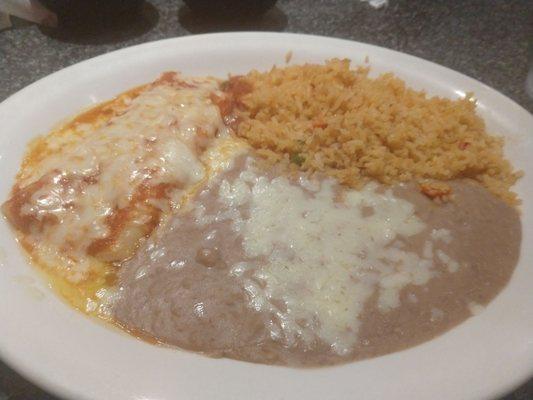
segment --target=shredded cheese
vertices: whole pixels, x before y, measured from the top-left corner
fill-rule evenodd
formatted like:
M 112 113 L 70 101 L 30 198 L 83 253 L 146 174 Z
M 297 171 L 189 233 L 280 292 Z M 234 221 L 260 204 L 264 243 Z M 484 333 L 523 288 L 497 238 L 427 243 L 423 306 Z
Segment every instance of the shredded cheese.
M 301 177 L 297 182 L 284 177 L 268 178 L 256 168 L 252 159 L 248 158 L 244 171 L 236 178 L 221 180 L 218 196 L 221 207 L 215 214 L 208 214 L 201 204 L 196 205 L 194 210 L 197 223 L 207 225 L 214 221 L 230 220 L 234 231 L 242 235 L 242 243 L 247 259 L 232 266 L 230 274 L 240 281 L 249 298 L 249 307 L 272 316 L 267 327 L 272 338 L 290 346 L 301 344 L 309 347 L 318 340 L 326 344 L 339 354 L 347 354 L 353 350 L 360 324 L 359 317 L 365 304 L 374 292 L 378 290 L 378 307 L 384 312 L 399 306 L 399 293 L 407 284 L 424 285 L 434 274 L 432 241 L 422 256 L 405 250 L 399 240 L 421 233 L 426 226 L 415 214 L 412 204 L 393 195 L 392 191 L 370 183 L 360 191 L 350 190 L 344 191 L 331 179 L 320 181 Z

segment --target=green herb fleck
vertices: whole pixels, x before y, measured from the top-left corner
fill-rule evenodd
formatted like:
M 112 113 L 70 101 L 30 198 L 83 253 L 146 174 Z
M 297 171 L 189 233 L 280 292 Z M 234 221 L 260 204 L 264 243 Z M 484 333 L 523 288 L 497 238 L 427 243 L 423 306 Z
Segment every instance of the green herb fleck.
M 291 162 L 300 166 L 305 162 L 305 157 L 303 156 L 299 153 L 293 153 L 292 155 L 291 153 L 290 160 Z

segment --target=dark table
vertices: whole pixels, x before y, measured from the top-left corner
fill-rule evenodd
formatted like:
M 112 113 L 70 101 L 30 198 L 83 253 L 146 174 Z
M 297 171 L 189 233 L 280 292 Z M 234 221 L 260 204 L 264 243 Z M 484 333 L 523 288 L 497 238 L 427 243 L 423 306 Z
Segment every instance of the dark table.
M 417 0 L 389 0 L 389 7 L 376 9 L 358 0 L 280 0 L 275 8 L 262 17 L 222 21 L 196 16 L 180 1 L 151 0 L 145 2 L 142 11 L 110 26 L 103 27 L 98 34 L 79 23 L 74 27 L 51 30 L 15 19 L 13 28 L 0 32 L 0 101 L 34 81 L 71 64 L 123 47 L 164 38 L 217 31 L 260 30 L 309 33 L 351 39 L 390 48 L 424 58 L 449 67 L 479 80 L 508 96 L 529 111 L 533 113 L 533 99 L 526 94 L 525 85 L 533 37 L 532 20 L 533 2 L 528 0 L 519 1 L 491 0 L 462 1 L 458 0 L 425 1 Z M 0 400 L 51 400 L 56 398 L 45 393 L 0 362 Z M 505 396 L 505 400 L 533 400 L 533 379 L 512 394 Z

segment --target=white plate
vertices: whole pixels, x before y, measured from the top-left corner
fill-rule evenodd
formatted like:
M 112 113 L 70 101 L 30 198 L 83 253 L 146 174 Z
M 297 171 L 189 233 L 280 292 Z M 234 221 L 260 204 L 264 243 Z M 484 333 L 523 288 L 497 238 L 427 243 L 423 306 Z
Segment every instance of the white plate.
M 478 111 L 486 121 L 490 131 L 504 134 L 507 139 L 507 153 L 517 167 L 527 172 L 516 188 L 523 200 L 523 244 L 520 262 L 509 284 L 484 312 L 436 339 L 408 350 L 370 360 L 322 369 L 293 369 L 252 364 L 223 359 L 212 359 L 195 354 L 151 346 L 92 320 L 68 307 L 52 293 L 26 262 L 5 222 L 0 222 L 1 267 L 0 272 L 0 356 L 27 377 L 58 395 L 74 399 L 158 399 L 345 399 L 485 399 L 497 397 L 533 375 L 533 269 L 529 263 L 533 256 L 533 209 L 533 117 L 509 99 L 481 83 L 448 69 L 414 57 L 361 43 L 313 36 L 267 33 L 230 33 L 186 37 L 145 44 L 110 53 L 81 63 L 53 74 L 31 85 L 0 104 L 0 170 L 5 178 L 0 181 L 0 200 L 6 199 L 27 142 L 38 134 L 44 134 L 58 121 L 93 103 L 100 102 L 136 85 L 152 80 L 165 70 L 179 70 L 192 75 L 242 73 L 252 68 L 267 69 L 274 64 L 283 65 L 286 52 L 293 51 L 293 63 L 308 61 L 320 62 L 331 57 L 347 57 L 360 65 L 368 55 L 373 72 L 392 71 L 416 88 L 435 94 L 455 98 L 473 90 L 478 98 Z

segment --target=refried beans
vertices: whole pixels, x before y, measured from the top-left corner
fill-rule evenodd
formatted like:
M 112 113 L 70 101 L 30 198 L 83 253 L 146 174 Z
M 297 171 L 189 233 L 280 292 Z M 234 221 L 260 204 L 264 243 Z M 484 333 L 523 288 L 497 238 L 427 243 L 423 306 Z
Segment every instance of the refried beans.
M 119 275 L 120 294 L 111 306 L 114 318 L 124 327 L 167 344 L 217 357 L 226 357 L 260 363 L 305 366 L 329 365 L 390 353 L 428 340 L 444 332 L 469 317 L 473 310 L 487 304 L 507 283 L 517 262 L 521 237 L 520 219 L 517 211 L 473 181 L 457 180 L 450 182 L 454 195 L 450 201 L 440 204 L 425 197 L 415 184 L 402 184 L 389 188 L 374 183 L 360 192 L 348 190 L 325 178 L 284 178 L 256 166 L 253 157 L 241 156 L 229 169 L 210 180 L 182 211 L 173 216 L 140 248 L 135 257 L 122 265 Z M 402 211 L 391 215 L 391 206 Z

